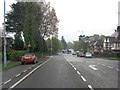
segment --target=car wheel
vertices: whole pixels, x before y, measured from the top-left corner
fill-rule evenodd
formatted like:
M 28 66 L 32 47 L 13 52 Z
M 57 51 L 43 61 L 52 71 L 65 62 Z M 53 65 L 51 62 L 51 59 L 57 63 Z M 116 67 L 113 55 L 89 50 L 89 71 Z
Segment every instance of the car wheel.
M 37 62 L 34 60 L 33 63 L 34 64 Z

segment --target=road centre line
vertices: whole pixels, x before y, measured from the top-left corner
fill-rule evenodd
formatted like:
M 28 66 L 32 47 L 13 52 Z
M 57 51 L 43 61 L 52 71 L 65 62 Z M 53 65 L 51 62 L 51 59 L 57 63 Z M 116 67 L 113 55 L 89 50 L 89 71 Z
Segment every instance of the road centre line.
M 74 66 L 74 70 L 78 70 L 75 68 Z
M 3 83 L 6 84 L 10 82 L 12 80 L 10 79 L 7 81 Z
M 89 90 L 94 90 L 91 85 L 89 85 L 87 86 L 91 89 Z
M 46 63 L 50 60 L 51 60 L 51 58 L 49 59 L 43 63 L 38 66 L 34 69 L 21 79 L 9 88 L 8 90 L 10 90 L 16 86 L 29 76 L 40 67 Z
M 82 81 L 86 81 L 86 80 L 82 75 L 81 78 L 84 80 Z
M 108 66 L 106 67 L 112 68 L 114 67 Z
M 99 70 L 93 66 L 95 66 L 96 65 L 90 65 L 88 66 L 94 70 Z
M 118 71 L 120 71 L 119 69 L 115 69 Z
M 77 72 L 80 76 L 80 72 L 78 71 Z
M 104 66 L 105 66 L 105 64 L 101 64 Z

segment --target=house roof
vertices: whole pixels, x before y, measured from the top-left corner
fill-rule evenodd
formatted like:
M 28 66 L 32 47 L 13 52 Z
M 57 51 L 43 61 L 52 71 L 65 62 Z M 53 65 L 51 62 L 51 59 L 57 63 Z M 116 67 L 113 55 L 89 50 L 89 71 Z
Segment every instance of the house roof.
M 99 39 L 101 40 L 97 40 L 94 44 L 96 46 L 102 46 L 103 44 L 103 40 Z
M 120 35 L 119 34 L 116 29 L 115 32 L 109 37 L 114 37 L 116 38 Z

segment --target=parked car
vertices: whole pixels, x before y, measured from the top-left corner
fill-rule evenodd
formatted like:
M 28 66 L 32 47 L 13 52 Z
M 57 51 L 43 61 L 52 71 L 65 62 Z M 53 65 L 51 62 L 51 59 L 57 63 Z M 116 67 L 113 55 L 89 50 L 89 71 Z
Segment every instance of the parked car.
M 77 55 L 77 57 L 85 57 L 84 53 L 83 52 L 79 52 Z
M 73 54 L 72 52 L 72 55 L 76 55 L 75 51 Z
M 90 52 L 86 52 L 85 57 L 88 58 L 92 58 L 92 54 Z
M 34 53 L 27 53 L 29 54 L 25 54 L 22 58 L 21 63 L 22 65 L 26 63 L 33 63 L 34 64 L 38 62 L 38 60 Z

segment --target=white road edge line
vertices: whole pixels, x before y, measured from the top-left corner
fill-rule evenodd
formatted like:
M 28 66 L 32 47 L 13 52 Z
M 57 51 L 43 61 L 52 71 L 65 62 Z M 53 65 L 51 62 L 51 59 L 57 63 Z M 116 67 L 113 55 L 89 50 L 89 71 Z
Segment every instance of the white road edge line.
M 80 72 L 78 71 L 77 72 L 80 76 Z
M 49 59 L 40 65 L 38 66 L 34 69 L 21 79 L 9 88 L 8 90 L 10 90 L 16 86 L 29 76 L 40 67 L 50 60 L 51 60 L 51 58 Z
M 10 82 L 12 80 L 10 79 L 7 81 L 3 83 L 6 84 Z
M 109 68 L 113 68 L 114 67 L 108 66 Z
M 88 85 L 88 87 L 92 90 L 94 90 L 91 85 Z
M 82 81 L 86 81 L 86 80 L 82 75 L 81 78 L 84 80 Z

